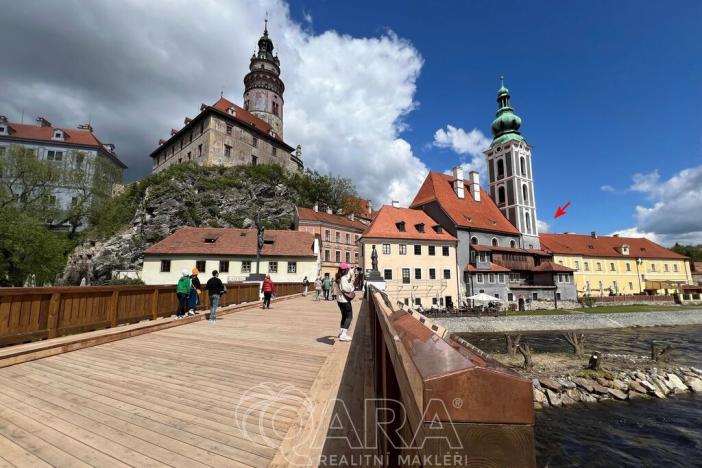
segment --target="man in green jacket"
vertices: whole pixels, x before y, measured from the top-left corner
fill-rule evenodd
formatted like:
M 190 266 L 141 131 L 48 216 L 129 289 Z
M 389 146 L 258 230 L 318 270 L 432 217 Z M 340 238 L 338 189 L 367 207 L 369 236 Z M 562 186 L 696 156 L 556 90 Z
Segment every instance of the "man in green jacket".
M 178 309 L 176 313 L 176 319 L 182 319 L 185 315 L 187 313 L 188 299 L 191 292 L 191 283 L 190 274 L 187 270 L 183 270 L 182 275 L 177 284 Z

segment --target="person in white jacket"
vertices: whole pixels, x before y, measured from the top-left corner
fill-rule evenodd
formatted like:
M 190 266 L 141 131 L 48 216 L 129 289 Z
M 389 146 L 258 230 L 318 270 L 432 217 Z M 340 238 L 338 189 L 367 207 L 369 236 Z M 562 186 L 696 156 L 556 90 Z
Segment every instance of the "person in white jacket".
M 339 341 L 351 341 L 352 337 L 347 333 L 353 318 L 351 301 L 355 295 L 349 264 L 342 262 L 336 274 L 334 284 L 336 295 L 337 304 L 341 313 L 341 319 Z

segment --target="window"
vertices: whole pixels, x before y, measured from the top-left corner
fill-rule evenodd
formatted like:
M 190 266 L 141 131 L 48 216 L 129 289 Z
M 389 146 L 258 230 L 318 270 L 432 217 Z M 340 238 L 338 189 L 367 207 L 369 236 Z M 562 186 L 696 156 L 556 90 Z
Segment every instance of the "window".
M 277 156 L 277 149 L 276 147 L 272 147 L 272 156 Z
M 508 301 L 514 301 L 514 294 L 512 293 L 508 293 L 507 296 Z
M 478 238 L 474 236 L 472 237 L 471 238 L 471 245 L 477 245 L 478 243 Z
M 345 259 L 346 263 L 351 263 L 350 257 L 350 253 L 351 252 L 347 251 L 345 253 Z
M 585 271 L 589 271 L 589 264 L 588 262 L 584 262 L 584 269 Z
M 415 298 L 415 305 L 417 305 L 421 306 L 421 298 Z
M 449 247 L 447 246 L 442 246 L 442 255 L 445 256 L 449 256 Z
M 556 293 L 556 298 L 557 300 L 561 300 L 561 293 L 559 292 Z
M 434 280 L 436 279 L 436 269 L 434 268 L 430 268 L 429 271 L 429 279 Z
M 254 155 L 252 155 L 251 158 L 251 164 L 252 166 L 256 166 L 257 164 L 258 157 Z
M 224 261 L 224 260 L 219 262 L 219 272 L 222 273 L 228 273 L 229 271 L 229 261 Z
M 228 157 L 231 156 L 231 151 L 232 147 L 228 145 L 224 145 L 225 151 L 224 150 L 224 155 Z
M 79 168 L 83 165 L 85 157 L 85 155 L 81 153 L 80 153 L 76 155 L 75 164 L 76 167 Z
M 447 280 L 451 278 L 451 273 L 450 269 L 444 269 L 443 272 L 443 278 Z
M 48 151 L 47 152 L 47 158 L 45 158 L 49 161 L 62 161 L 63 157 L 63 151 L 60 151 L 50 150 Z
M 161 260 L 160 265 L 160 271 L 163 272 L 170 272 L 171 270 L 171 260 Z
M 633 290 L 633 284 L 634 283 L 630 282 L 628 284 L 630 290 Z
M 329 230 L 325 230 L 325 240 L 326 242 L 330 242 L 331 238 L 331 235 Z
M 232 127 L 233 129 L 232 125 L 226 125 L 226 134 L 228 135 L 232 135 Z
M 505 194 L 505 190 L 504 186 L 499 186 L 498 189 L 497 193 L 498 195 L 498 204 L 504 204 L 505 202 L 506 197 Z
M 677 264 L 673 264 L 673 270 L 674 272 L 678 272 L 678 266 Z
M 392 270 L 390 269 L 384 269 L 383 276 L 385 280 L 392 280 Z
M 435 246 L 431 245 L 429 246 L 428 247 L 428 253 L 430 256 L 434 256 L 436 252 L 434 251 L 436 250 Z
M 192 159 L 191 152 L 189 152 L 191 151 L 187 152 L 187 157 L 189 161 Z
M 414 276 L 416 280 L 421 280 L 422 278 L 422 272 L 421 268 L 415 268 L 414 271 Z
M 494 246 L 498 246 L 498 242 L 497 238 L 495 238 L 493 237 L 491 241 L 491 245 Z
M 335 234 L 336 243 L 341 243 L 341 233 L 337 231 Z
M 614 262 L 610 262 L 610 271 L 615 271 L 615 266 Z
M 534 300 L 538 300 L 538 294 L 537 292 L 533 292 L 532 295 L 532 299 Z
M 574 261 L 575 270 L 579 270 L 580 269 L 579 262 L 580 261 L 575 260 L 577 261 Z
M 618 292 L 618 286 L 617 281 L 613 281 L 612 286 L 615 291 Z
M 500 179 L 504 178 L 504 161 L 503 159 L 499 159 L 497 162 L 497 178 Z
M 202 156 L 202 144 L 199 144 L 198 147 L 198 156 Z
M 290 273 L 296 273 L 297 269 L 297 262 L 293 261 L 292 262 L 288 262 L 287 268 L 287 272 Z
M 196 261 L 195 266 L 196 269 L 201 272 L 205 272 L 206 270 L 206 261 L 202 260 L 198 261 Z
M 402 221 L 396 223 L 396 228 L 397 228 L 399 232 L 405 232 L 406 230 L 406 225 L 404 221 Z
M 336 250 L 335 253 L 335 261 L 336 263 L 340 263 L 341 261 L 341 252 L 338 250 Z
M 596 262 L 596 270 L 598 271 L 602 271 L 602 266 L 600 262 Z
M 268 266 L 268 272 L 271 273 L 277 273 L 278 271 L 278 262 L 276 261 L 269 261 Z
M 652 263 L 651 266 L 651 271 L 654 272 L 656 271 L 656 264 Z
M 346 234 L 345 237 L 347 246 L 348 245 L 352 244 L 351 243 L 351 238 L 350 234 Z
M 625 265 L 626 265 L 626 271 L 630 272 L 631 271 L 631 267 L 630 263 L 627 262 Z
M 252 145 L 255 149 L 258 145 L 258 138 L 254 137 L 253 136 Z
M 414 254 L 417 255 L 421 255 L 421 245 L 414 245 Z
M 498 299 L 500 298 L 500 294 L 498 293 L 497 293 L 493 295 L 495 296 L 494 297 Z
M 528 189 L 526 184 L 523 184 L 522 188 L 523 202 L 524 204 L 528 204 L 529 203 L 528 196 Z
M 487 261 L 487 257 L 485 252 L 483 251 L 482 250 L 479 254 L 479 261 L 481 262 L 485 262 Z
M 399 244 L 399 254 L 402 255 L 406 255 L 407 251 L 407 245 L 405 244 Z
M 409 284 L 410 282 L 410 269 L 408 268 L 402 268 L 402 283 L 405 284 Z
M 388 255 L 391 253 L 391 249 L 390 244 L 383 244 L 382 247 L 382 252 L 384 255 Z
M 511 240 L 510 242 L 510 246 L 511 248 L 515 248 L 516 246 L 516 242 L 515 240 Z
M 476 276 L 476 281 L 479 285 L 480 284 L 484 283 L 484 277 L 483 273 L 477 273 Z
M 664 271 L 667 272 L 669 271 L 669 267 L 668 264 L 664 264 Z
M 526 166 L 525 159 L 524 157 L 520 157 L 520 165 L 521 175 L 526 175 Z
M 529 213 L 525 213 L 525 228 L 528 233 L 531 232 L 530 216 Z
M 324 261 L 329 262 L 330 260 L 330 249 L 329 251 L 328 249 L 324 251 Z
M 189 143 L 192 143 L 192 139 L 193 139 L 192 133 L 190 133 L 189 136 Z
M 420 233 L 424 233 L 425 231 L 425 226 L 423 223 L 419 223 L 415 225 L 416 230 Z
M 242 261 L 241 270 L 242 273 L 250 273 L 251 271 L 251 261 Z
M 499 273 L 498 276 L 498 283 L 503 284 L 505 283 L 505 280 L 504 273 Z
M 273 114 L 277 116 L 279 111 L 279 105 L 277 102 L 273 102 L 272 104 L 272 108 Z
M 495 282 L 495 277 L 494 273 L 489 273 L 488 276 L 489 280 L 488 280 L 490 284 L 494 284 Z

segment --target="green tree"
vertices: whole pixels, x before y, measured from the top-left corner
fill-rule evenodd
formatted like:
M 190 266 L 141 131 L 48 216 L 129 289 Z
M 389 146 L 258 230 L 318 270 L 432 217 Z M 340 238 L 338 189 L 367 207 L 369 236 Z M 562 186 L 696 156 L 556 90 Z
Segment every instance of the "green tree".
M 49 219 L 55 212 L 54 198 L 52 198 L 52 191 L 62 178 L 62 171 L 55 165 L 47 161 L 40 160 L 37 156 L 35 150 L 17 145 L 12 145 L 0 160 L 0 209 L 12 208 L 40 219 Z
M 5 207 L 0 210 L 0 218 L 4 220 L 0 225 L 0 286 L 21 286 L 28 281 L 33 281 L 37 286 L 53 282 L 65 265 L 66 241 L 59 235 L 50 231 L 42 221 L 21 210 Z

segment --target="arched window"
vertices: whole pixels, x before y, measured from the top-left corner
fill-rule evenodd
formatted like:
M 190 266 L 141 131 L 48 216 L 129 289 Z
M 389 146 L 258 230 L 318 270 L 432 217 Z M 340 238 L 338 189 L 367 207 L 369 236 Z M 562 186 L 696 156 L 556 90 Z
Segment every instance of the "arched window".
M 499 188 L 498 186 L 498 204 L 504 204 L 505 202 L 505 190 L 504 186 L 500 186 Z
M 475 236 L 471 238 L 471 243 L 472 245 L 476 245 L 478 244 L 478 240 Z
M 511 248 L 515 248 L 516 246 L 516 242 L 515 240 L 511 240 L 510 242 L 510 246 Z
M 522 189 L 523 198 L 523 202 L 524 204 L 528 204 L 529 203 L 528 196 L 528 189 L 526 184 L 523 184 Z
M 504 163 L 503 159 L 499 159 L 497 162 L 497 179 L 500 179 L 504 178 Z
M 493 237 L 491 242 L 492 246 L 498 246 L 498 242 L 497 238 Z
M 525 213 L 525 229 L 527 233 L 529 233 L 531 232 L 531 228 L 530 217 L 529 213 Z
M 526 175 L 526 164 L 524 156 L 520 157 L 520 163 L 521 175 L 524 176 Z

